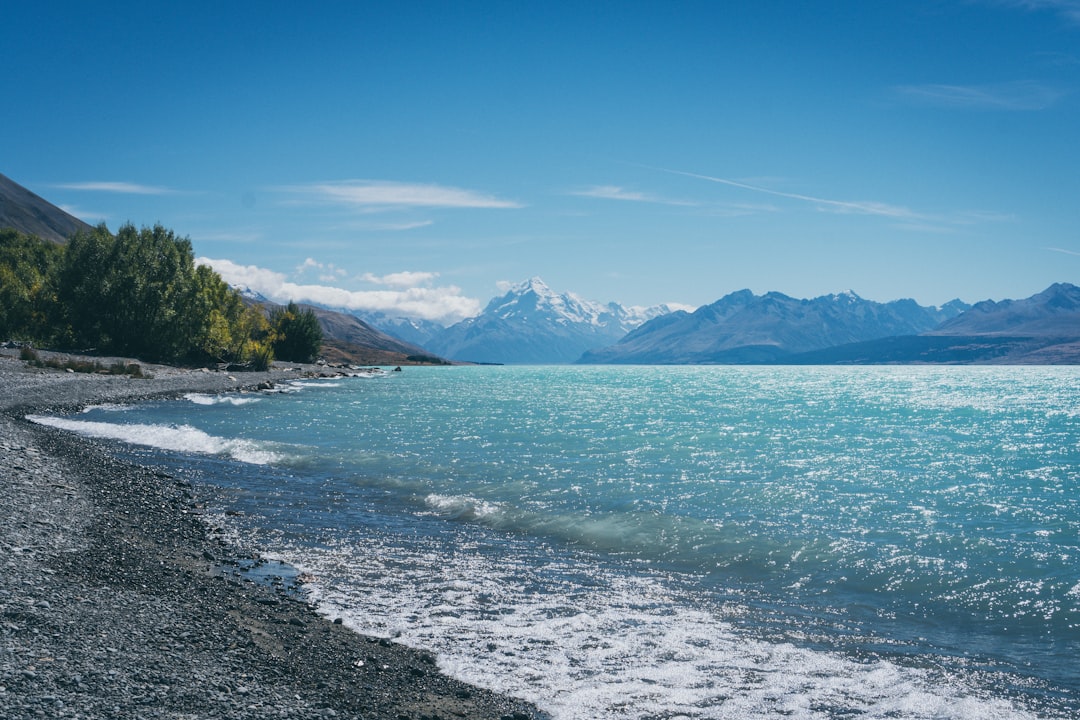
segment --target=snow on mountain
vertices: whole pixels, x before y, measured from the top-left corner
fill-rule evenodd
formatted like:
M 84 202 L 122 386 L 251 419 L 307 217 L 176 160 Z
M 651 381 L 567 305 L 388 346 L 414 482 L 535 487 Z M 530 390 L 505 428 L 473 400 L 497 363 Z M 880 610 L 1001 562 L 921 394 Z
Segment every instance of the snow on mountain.
M 343 310 L 387 334 L 418 346 L 425 347 L 429 341 L 446 329 L 443 325 L 427 319 L 390 315 L 380 311 L 354 310 Z
M 233 287 L 243 298 L 256 303 L 271 303 L 272 301 L 264 295 L 248 286 L 233 285 Z
M 481 314 L 449 327 L 426 344 L 429 350 L 450 359 L 479 362 L 552 364 L 573 362 L 585 351 L 614 343 L 643 322 L 666 312 L 666 308 L 628 308 L 618 303 L 600 304 L 569 292 L 557 293 L 536 276 L 509 289 L 505 294 L 490 301 Z
M 746 289 L 728 295 L 691 313 L 679 312 L 645 323 L 616 344 L 586 353 L 580 361 L 587 363 L 631 363 L 684 364 L 707 363 L 767 363 L 780 361 L 787 356 L 835 346 L 893 336 L 914 335 L 930 330 L 962 310 L 959 303 L 943 308 L 924 307 L 909 299 L 883 303 L 868 301 L 849 291 L 806 300 L 793 298 L 776 291 L 759 296 Z

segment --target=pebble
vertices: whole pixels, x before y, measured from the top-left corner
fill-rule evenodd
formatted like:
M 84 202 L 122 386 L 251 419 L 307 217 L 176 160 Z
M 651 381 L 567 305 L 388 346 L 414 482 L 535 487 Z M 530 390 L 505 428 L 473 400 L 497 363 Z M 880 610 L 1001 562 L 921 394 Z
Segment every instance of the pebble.
M 283 601 L 280 591 L 245 580 L 221 582 L 205 572 L 207 564 L 230 573 L 239 551 L 214 541 L 199 515 L 185 510 L 187 502 L 205 503 L 198 485 L 110 457 L 88 441 L 22 420 L 32 406 L 40 412 L 70 411 L 89 404 L 143 399 L 159 393 L 218 392 L 236 385 L 221 373 L 195 373 L 143 365 L 156 379 L 120 381 L 110 376 L 21 371 L 22 363 L 0 355 L 0 717 L 4 720 L 62 717 L 133 719 L 194 717 L 245 720 L 325 717 L 372 718 L 467 717 L 471 718 L 544 717 L 525 703 L 467 687 L 438 673 L 431 658 L 394 643 L 378 643 L 347 632 L 300 603 Z M 373 669 L 379 669 L 377 689 L 361 684 Z M 371 659 L 367 667 L 352 667 L 357 656 Z M 252 385 L 271 378 L 266 374 L 252 374 Z

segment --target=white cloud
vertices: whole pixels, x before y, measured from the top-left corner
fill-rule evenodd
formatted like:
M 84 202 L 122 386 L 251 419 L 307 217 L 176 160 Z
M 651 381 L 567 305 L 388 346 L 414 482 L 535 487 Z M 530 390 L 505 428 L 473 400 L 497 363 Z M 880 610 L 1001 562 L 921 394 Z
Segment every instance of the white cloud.
M 900 86 L 893 88 L 897 94 L 913 102 L 937 107 L 980 110 L 1031 111 L 1043 110 L 1055 105 L 1066 93 L 1062 91 L 1039 83 L 1019 81 L 998 84 L 972 85 L 930 84 Z
M 1016 220 L 1014 215 L 992 211 L 970 210 L 936 214 L 917 212 L 907 207 L 876 201 L 855 201 L 837 200 L 774 190 L 742 182 L 694 173 L 663 168 L 652 168 L 660 171 L 704 180 L 758 193 L 801 201 L 815 205 L 821 211 L 842 214 L 852 214 L 876 216 L 891 219 L 901 228 L 916 231 L 941 233 L 954 232 L 959 228 L 984 223 L 996 223 Z
M 301 274 L 307 270 L 313 268 L 323 268 L 322 264 L 312 258 L 308 257 L 301 264 L 296 267 L 295 272 Z
M 317 278 L 322 282 L 335 282 L 347 276 L 348 272 L 344 269 L 336 267 L 333 263 L 321 263 L 309 257 L 300 265 L 295 269 L 295 273 L 299 275 L 303 274 L 310 269 L 317 269 L 322 271 Z
M 908 208 L 875 201 L 849 201 L 833 200 L 794 193 L 782 192 L 727 179 L 682 171 L 657 168 L 662 171 L 699 179 L 765 194 L 808 202 L 818 205 L 821 209 L 844 214 L 851 213 L 873 215 L 904 219 L 912 219 L 920 217 Z
M 86 182 L 55 184 L 54 187 L 72 190 L 144 195 L 162 195 L 179 194 L 179 191 L 163 187 L 145 185 L 127 182 L 93 181 Z
M 438 277 L 439 273 L 433 272 L 411 271 L 405 271 L 378 276 L 370 273 L 363 274 L 360 279 L 369 283 L 394 287 L 409 288 L 428 284 Z
M 211 266 L 230 285 L 249 288 L 276 302 L 283 303 L 290 301 L 307 302 L 355 310 L 374 310 L 396 315 L 421 318 L 447 324 L 478 314 L 482 307 L 478 300 L 463 296 L 457 286 L 425 287 L 371 291 L 352 291 L 330 285 L 300 284 L 290 281 L 286 274 L 253 265 L 241 265 L 228 259 L 196 258 L 196 263 Z
M 608 185 L 593 186 L 584 190 L 569 193 L 576 196 L 625 201 L 687 206 L 696 204 L 688 201 L 674 200 L 650 194 L 627 190 L 619 186 Z
M 1080 256 L 1080 251 L 1075 251 L 1061 248 L 1053 247 L 1046 247 L 1045 250 L 1049 251 L 1068 255 L 1073 256 Z
M 521 208 L 521 204 L 479 192 L 454 187 L 431 184 L 418 184 L 373 180 L 351 180 L 280 187 L 279 191 L 291 194 L 311 202 L 332 204 L 367 210 L 403 208 Z

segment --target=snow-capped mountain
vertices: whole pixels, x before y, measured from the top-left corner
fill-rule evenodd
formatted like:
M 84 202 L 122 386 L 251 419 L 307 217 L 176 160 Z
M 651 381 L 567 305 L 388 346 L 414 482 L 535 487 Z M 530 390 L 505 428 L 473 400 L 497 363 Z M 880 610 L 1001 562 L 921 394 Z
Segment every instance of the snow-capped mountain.
M 647 320 L 671 311 L 664 306 L 649 308 L 628 308 L 618 303 L 602 304 L 584 299 L 572 293 L 556 293 L 539 278 L 535 277 L 512 288 L 502 296 L 493 299 L 481 314 L 451 326 L 425 344 L 430 351 L 454 360 L 497 363 L 552 364 L 573 362 L 587 350 L 610 345 Z
M 272 303 L 271 300 L 261 293 L 246 285 L 233 285 L 233 289 L 237 291 L 245 299 L 257 303 Z
M 430 340 L 445 330 L 445 326 L 430 320 L 419 318 L 400 316 L 394 316 L 377 310 L 340 310 L 356 317 L 370 325 L 387 334 L 421 347 L 426 347 Z
M 941 308 L 921 306 L 911 299 L 882 303 L 866 300 L 850 291 L 811 299 L 796 299 L 775 291 L 759 296 L 746 289 L 728 295 L 691 313 L 679 312 L 648 322 L 627 335 L 617 344 L 585 353 L 580 362 L 600 363 L 692 364 L 699 363 L 778 363 L 788 356 L 840 345 L 896 336 L 916 335 L 930 330 L 967 308 L 957 300 Z

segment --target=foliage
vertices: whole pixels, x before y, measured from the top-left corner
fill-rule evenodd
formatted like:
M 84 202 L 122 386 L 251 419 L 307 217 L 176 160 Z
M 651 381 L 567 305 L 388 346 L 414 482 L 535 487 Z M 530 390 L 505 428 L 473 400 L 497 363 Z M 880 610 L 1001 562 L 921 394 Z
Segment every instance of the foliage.
M 167 360 L 179 359 L 193 348 L 202 318 L 196 310 L 197 292 L 193 254 L 190 241 L 176 236 L 161 226 L 139 230 L 127 223 L 113 237 L 104 225 L 75 235 L 66 249 L 59 273 L 58 297 L 70 329 L 71 339 L 76 345 L 92 347 L 104 352 Z
M 406 359 L 411 362 L 423 364 L 446 365 L 452 364 L 448 361 L 438 356 L 423 354 L 418 354 L 414 355 L 408 355 Z
M 286 308 L 275 308 L 270 314 L 270 324 L 272 328 L 272 343 L 275 356 L 283 360 L 305 363 L 313 362 L 319 354 L 322 344 L 322 329 L 314 312 L 310 309 L 301 310 L 294 302 L 290 302 Z
M 65 247 L 11 230 L 0 230 L 0 336 L 86 351 L 133 356 L 157 361 L 218 362 L 265 368 L 273 362 L 275 341 L 286 338 L 283 348 L 305 344 L 307 320 L 303 313 L 273 329 L 259 307 L 249 305 L 208 266 L 195 266 L 191 242 L 158 225 L 139 229 L 127 223 L 113 236 L 104 225 L 76 234 Z
M 50 279 L 63 253 L 62 246 L 23 234 L 13 229 L 2 229 L 0 233 L 0 338 L 10 338 L 40 342 L 48 339 L 48 318 L 55 303 Z

